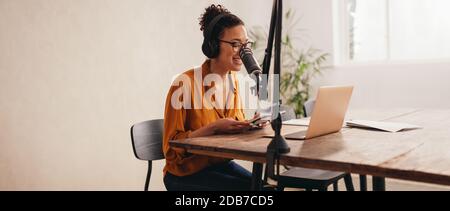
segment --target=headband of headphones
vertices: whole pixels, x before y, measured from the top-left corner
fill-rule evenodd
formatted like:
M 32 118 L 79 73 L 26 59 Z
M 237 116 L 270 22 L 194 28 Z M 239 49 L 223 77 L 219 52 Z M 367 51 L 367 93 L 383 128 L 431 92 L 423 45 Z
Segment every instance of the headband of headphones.
M 204 38 L 209 41 L 212 35 L 213 30 L 218 21 L 220 21 L 226 14 L 227 13 L 222 13 L 218 15 L 209 23 L 209 24 L 205 31 L 204 32 Z

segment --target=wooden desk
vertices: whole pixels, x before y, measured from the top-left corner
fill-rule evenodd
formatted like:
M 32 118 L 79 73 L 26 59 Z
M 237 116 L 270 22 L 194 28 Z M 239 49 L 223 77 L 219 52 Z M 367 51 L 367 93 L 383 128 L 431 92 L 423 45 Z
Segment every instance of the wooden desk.
M 384 183 L 384 177 L 446 185 L 450 185 L 450 110 L 430 110 L 399 109 L 395 110 L 359 110 L 349 112 L 348 118 L 359 119 L 395 121 L 419 125 L 424 127 L 423 129 L 392 133 L 361 129 L 345 128 L 340 132 L 304 141 L 287 141 L 292 151 L 280 157 L 280 164 L 310 168 L 339 171 L 375 176 L 376 182 Z M 185 148 L 188 152 L 198 154 L 251 161 L 255 163 L 254 172 L 259 177 L 262 170 L 260 165 L 266 161 L 266 148 L 271 139 L 262 137 L 266 134 L 273 134 L 273 130 L 269 127 L 259 131 L 251 131 L 244 134 L 230 135 L 221 135 L 181 140 L 174 140 L 170 141 L 170 146 Z M 305 129 L 306 127 L 283 125 L 282 134 L 286 134 Z

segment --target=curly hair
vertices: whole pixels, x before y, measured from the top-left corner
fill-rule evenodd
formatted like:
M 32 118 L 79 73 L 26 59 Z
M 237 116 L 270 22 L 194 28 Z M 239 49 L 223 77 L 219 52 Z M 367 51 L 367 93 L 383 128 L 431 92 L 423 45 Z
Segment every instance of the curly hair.
M 213 39 L 219 39 L 219 38 L 222 34 L 225 28 L 229 28 L 240 25 L 244 25 L 243 21 L 241 19 L 234 15 L 223 6 L 219 4 L 217 6 L 213 4 L 206 8 L 204 13 L 203 13 L 199 19 L 200 30 L 203 31 L 204 36 L 205 36 L 205 32 L 209 25 L 212 20 L 217 16 L 224 13 L 224 17 L 215 25 L 214 29 L 210 32 L 212 40 Z

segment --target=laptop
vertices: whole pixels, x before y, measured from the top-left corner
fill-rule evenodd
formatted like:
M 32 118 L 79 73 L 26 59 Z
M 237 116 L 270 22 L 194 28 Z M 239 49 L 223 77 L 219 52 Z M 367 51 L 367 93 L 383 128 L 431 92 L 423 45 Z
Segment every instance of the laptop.
M 309 124 L 308 130 L 293 133 L 285 135 L 285 139 L 298 140 L 304 140 L 313 138 L 337 132 L 341 130 L 351 97 L 353 89 L 353 86 L 342 86 L 338 87 L 323 87 L 319 88 L 319 89 L 314 107 Z

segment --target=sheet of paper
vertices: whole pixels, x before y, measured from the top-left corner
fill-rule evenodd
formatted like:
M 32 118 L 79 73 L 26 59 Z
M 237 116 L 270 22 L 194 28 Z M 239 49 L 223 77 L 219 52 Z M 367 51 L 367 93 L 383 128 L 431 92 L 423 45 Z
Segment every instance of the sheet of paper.
M 418 129 L 423 128 L 420 126 L 405 123 L 387 122 L 376 121 L 364 120 L 349 120 L 346 122 L 347 126 L 352 127 L 369 128 L 376 129 L 389 132 L 398 132 L 403 130 Z

